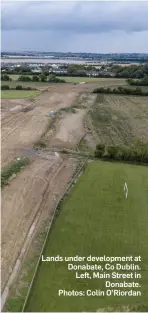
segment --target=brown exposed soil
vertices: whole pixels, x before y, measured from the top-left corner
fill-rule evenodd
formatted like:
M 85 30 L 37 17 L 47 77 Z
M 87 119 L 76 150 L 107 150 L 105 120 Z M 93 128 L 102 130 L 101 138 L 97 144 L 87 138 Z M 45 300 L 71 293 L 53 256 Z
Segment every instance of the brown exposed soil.
M 33 103 L 26 100 L 20 100 L 16 102 L 15 100 L 9 100 L 7 105 L 6 100 L 2 101 L 3 110 L 2 127 L 2 166 L 6 166 L 15 156 L 16 158 L 15 148 L 27 146 L 30 146 L 39 139 L 49 125 L 50 125 L 51 119 L 49 116 L 50 111 L 52 110 L 56 111 L 64 107 L 68 107 L 72 105 L 78 95 L 77 92 L 63 90 L 63 92 L 59 91 L 57 92 L 45 92 L 40 95 Z M 25 112 L 21 112 L 21 108 L 27 107 L 33 105 L 33 110 Z M 16 108 L 16 104 L 22 107 L 16 111 L 12 111 L 12 108 Z M 3 109 L 6 104 L 6 109 Z
M 28 99 L 14 100 L 2 100 L 2 167 L 7 166 L 14 158 L 22 155 L 29 157 L 31 161 L 30 165 L 21 171 L 2 191 L 2 293 L 2 302 L 4 304 L 9 292 L 9 289 L 13 283 L 20 268 L 27 249 L 31 249 L 31 244 L 34 234 L 37 230 L 39 224 L 52 215 L 56 202 L 66 187 L 74 172 L 79 161 L 68 156 L 65 158 L 50 151 L 50 148 L 66 148 L 75 149 L 78 141 L 85 132 L 83 123 L 83 119 L 89 107 L 93 103 L 95 96 L 88 93 L 84 96 L 84 91 L 88 91 L 86 87 L 67 84 L 65 85 L 50 85 L 47 91 L 42 93 L 32 101 Z M 68 111 L 63 111 L 58 121 L 55 120 L 55 129 L 51 133 L 51 137 L 49 136 L 50 130 L 50 124 L 54 121 L 48 116 L 51 110 L 57 111 L 62 108 L 68 108 L 79 103 L 81 108 L 76 108 L 75 113 Z M 44 133 L 44 138 L 50 138 L 47 151 L 36 151 L 32 149 L 35 142 L 41 138 Z M 25 108 L 30 108 L 24 112 L 21 110 Z

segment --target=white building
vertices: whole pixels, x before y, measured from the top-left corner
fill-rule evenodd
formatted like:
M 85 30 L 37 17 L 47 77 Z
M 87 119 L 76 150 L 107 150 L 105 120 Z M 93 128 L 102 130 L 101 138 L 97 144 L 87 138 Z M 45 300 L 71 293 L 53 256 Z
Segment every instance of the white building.
M 33 74 L 34 73 L 41 73 L 41 68 L 40 67 L 36 67 L 31 70 Z
M 53 69 L 58 69 L 60 67 L 56 64 L 53 64 L 51 65 Z

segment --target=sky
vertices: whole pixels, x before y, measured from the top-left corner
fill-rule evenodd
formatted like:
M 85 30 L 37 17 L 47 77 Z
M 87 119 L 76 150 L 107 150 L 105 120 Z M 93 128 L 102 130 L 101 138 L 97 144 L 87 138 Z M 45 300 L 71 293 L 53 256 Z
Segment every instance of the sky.
M 1 51 L 23 51 L 80 52 L 105 53 L 130 53 L 134 52 L 141 53 L 148 53 L 148 1 L 69 1 L 17 1 L 9 1 L 3 0 L 1 6 L 1 16 L 2 20 L 1 29 Z

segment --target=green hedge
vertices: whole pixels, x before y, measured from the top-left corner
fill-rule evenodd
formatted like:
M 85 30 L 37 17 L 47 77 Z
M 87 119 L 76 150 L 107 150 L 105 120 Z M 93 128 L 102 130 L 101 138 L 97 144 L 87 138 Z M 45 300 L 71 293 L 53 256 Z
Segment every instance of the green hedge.
M 143 77 L 145 78 L 139 79 L 135 79 L 137 80 L 131 79 L 132 78 L 127 79 L 127 83 L 130 85 L 139 86 L 148 86 L 148 76 Z
M 12 175 L 17 173 L 21 171 L 21 169 L 25 167 L 25 166 L 29 164 L 29 159 L 25 157 L 20 157 L 22 158 L 18 158 L 13 162 L 11 162 L 8 166 L 8 167 L 2 169 L 1 172 L 1 185 L 2 189 L 5 185 L 7 185 L 9 180 L 12 176 Z
M 9 90 L 10 89 L 9 85 L 1 85 L 1 90 Z
M 98 144 L 96 147 L 95 153 L 95 157 L 100 158 L 102 158 L 108 160 L 124 161 L 128 161 L 131 163 L 144 163 L 142 164 L 148 163 L 148 143 L 145 143 L 139 142 L 129 147 L 121 145 L 115 145 L 105 146 L 107 145 Z
M 133 95 L 148 96 L 148 92 L 144 91 L 139 87 L 135 88 L 136 89 L 132 89 L 125 87 L 121 87 L 120 85 L 120 87 L 112 89 L 110 88 L 102 88 L 104 87 L 94 89 L 93 92 L 94 93 L 116 94 L 120 94 Z
M 33 87 L 25 87 L 21 85 L 17 85 L 15 88 L 11 87 L 11 89 L 9 85 L 1 85 L 1 90 L 39 90 L 37 88 Z

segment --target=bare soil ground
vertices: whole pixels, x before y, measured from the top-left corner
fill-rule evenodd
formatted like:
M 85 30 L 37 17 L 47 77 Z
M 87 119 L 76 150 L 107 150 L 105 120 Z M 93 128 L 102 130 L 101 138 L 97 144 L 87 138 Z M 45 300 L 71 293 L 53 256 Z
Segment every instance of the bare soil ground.
M 3 100 L 2 103 L 2 167 L 7 166 L 12 159 L 21 155 L 31 158 L 31 164 L 21 171 L 16 178 L 10 181 L 9 185 L 2 190 L 2 293 L 3 291 L 2 299 L 4 303 L 11 285 L 15 279 L 15 275 L 20 266 L 27 249 L 31 249 L 32 238 L 40 223 L 51 216 L 57 200 L 66 187 L 66 185 L 71 178 L 79 161 L 68 156 L 64 159 L 60 156 L 58 157 L 50 150 L 53 146 L 63 148 L 70 147 L 74 149 L 77 143 L 84 132 L 83 118 L 88 109 L 92 104 L 96 95 L 85 95 L 83 86 L 67 85 L 62 86 L 52 85 L 48 91 L 44 91 L 41 95 L 32 100 L 31 99 L 11 100 Z M 60 120 L 58 121 L 49 143 L 49 151 L 36 151 L 32 149 L 33 144 L 45 133 L 50 129 L 50 123 L 49 112 L 52 110 L 57 111 L 62 108 L 68 108 L 74 105 L 80 106 L 80 109 L 76 108 L 76 113 L 72 113 L 68 111 L 63 111 Z
M 63 148 L 61 147 L 63 147 L 71 149 L 75 148 L 77 143 L 81 137 L 82 137 L 85 132 L 85 130 L 83 126 L 83 119 L 85 114 L 86 114 L 85 110 L 76 110 L 76 113 L 63 114 L 63 117 L 57 126 L 56 130 L 55 135 L 51 141 L 50 143 L 51 147 Z
M 53 92 L 48 91 L 43 93 L 32 102 L 28 100 L 18 100 L 20 101 L 12 100 L 6 100 L 2 101 L 3 116 L 2 117 L 2 166 L 6 166 L 14 157 L 16 157 L 15 149 L 19 147 L 30 146 L 39 139 L 46 129 L 50 124 L 51 120 L 48 113 L 52 110 L 56 111 L 60 108 L 64 107 L 68 107 L 72 105 L 78 95 L 78 92 L 68 91 L 63 89 L 63 91 Z M 26 112 L 22 112 L 21 109 L 26 107 L 30 109 Z M 17 112 L 16 110 L 12 111 L 12 108 L 15 108 L 19 106 Z
M 62 112 L 62 115 L 60 119 L 56 124 L 55 129 L 49 129 L 44 138 L 48 146 L 52 147 L 53 148 L 61 148 L 76 149 L 77 144 L 81 138 L 86 132 L 83 121 L 86 114 L 93 104 L 95 100 L 96 96 L 97 95 L 91 94 L 89 94 L 81 93 L 80 97 L 77 100 L 76 107 L 74 107 L 74 112 L 70 112 L 66 111 Z
M 57 157 L 51 152 L 48 156 L 35 158 L 30 166 L 29 166 L 22 172 L 18 176 L 13 182 L 2 191 L 3 204 L 2 215 L 2 290 L 6 284 L 21 250 L 26 239 L 28 233 L 37 216 L 39 220 L 40 215 L 50 215 L 53 210 L 55 201 L 65 186 L 67 180 L 71 175 L 76 165 L 76 161 L 71 159 L 63 161 L 61 157 Z
M 79 161 L 66 156 L 66 159 L 60 156 L 58 157 L 49 149 L 53 148 L 64 148 L 75 149 L 77 144 L 86 131 L 84 123 L 84 117 L 95 101 L 96 95 L 90 93 L 98 84 L 92 84 L 77 85 L 71 84 L 53 84 L 46 87 L 40 95 L 34 99 L 8 100 L 2 100 L 2 167 L 7 166 L 14 157 L 21 155 L 28 156 L 31 160 L 31 164 L 19 173 L 2 192 L 2 285 L 3 298 L 4 300 L 11 286 L 14 270 L 17 260 L 20 267 L 27 249 L 31 249 L 31 245 L 32 239 L 40 224 L 51 217 L 55 204 L 71 178 Z M 94 119 L 91 119 L 91 130 L 93 128 L 97 139 L 106 142 L 123 142 L 128 143 L 135 135 L 146 140 L 148 132 L 148 115 L 147 98 L 142 97 L 106 96 L 97 104 L 97 111 L 94 111 Z M 32 145 L 43 136 L 48 142 L 47 150 L 35 152 L 32 148 Z M 56 121 L 54 129 L 50 127 L 52 121 L 48 115 L 51 110 L 57 111 L 62 108 L 66 108 L 61 113 L 60 119 Z M 107 82 L 103 81 L 99 85 L 105 86 Z M 85 138 L 93 141 L 88 134 Z M 75 113 L 71 111 L 71 107 L 75 108 Z M 113 81 L 110 81 L 110 87 Z M 118 80 L 117 84 L 121 84 Z

